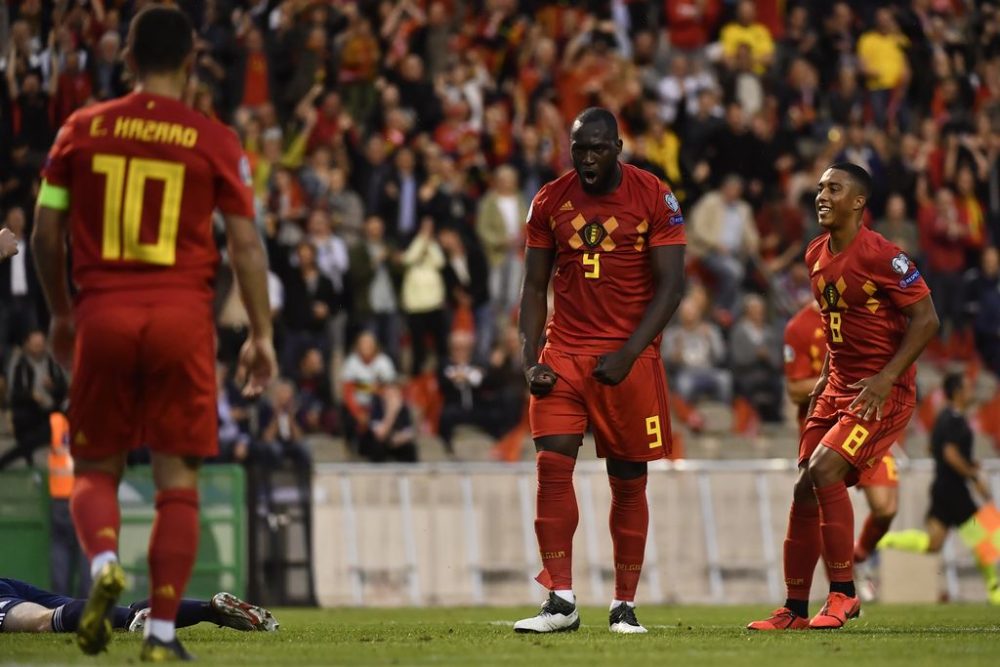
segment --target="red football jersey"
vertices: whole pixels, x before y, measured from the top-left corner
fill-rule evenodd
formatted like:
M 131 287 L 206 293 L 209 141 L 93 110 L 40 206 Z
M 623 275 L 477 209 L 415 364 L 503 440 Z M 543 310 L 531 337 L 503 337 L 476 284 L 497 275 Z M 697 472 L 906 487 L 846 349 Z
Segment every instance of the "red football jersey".
M 652 174 L 631 165 L 621 163 L 622 179 L 618 188 L 610 194 L 595 197 L 584 191 L 575 172 L 571 171 L 542 187 L 533 200 L 528 216 L 526 246 L 556 250 L 555 269 L 553 280 L 554 311 L 546 333 L 548 347 L 569 353 L 599 355 L 616 351 L 633 334 L 654 294 L 653 277 L 648 253 L 650 247 L 685 243 L 684 221 L 676 196 Z M 659 355 L 659 335 L 642 356 Z
M 830 377 L 828 391 L 839 395 L 856 394 L 857 390 L 848 388 L 852 383 L 879 373 L 896 353 L 909 322 L 902 309 L 928 296 L 929 290 L 913 262 L 896 246 L 874 231 L 863 226 L 848 248 L 837 254 L 832 254 L 828 247 L 829 234 L 824 234 L 812 241 L 807 249 L 805 259 L 810 272 L 814 295 L 821 307 L 824 330 L 830 355 Z M 915 401 L 915 367 L 910 367 L 899 378 L 895 385 Z
M 205 117 L 176 100 L 146 93 L 134 94 L 77 111 L 62 125 L 42 173 L 48 183 L 68 189 L 73 278 L 82 300 L 92 293 L 112 290 L 133 296 L 156 294 L 158 298 L 179 294 L 210 299 L 219 256 L 213 236 L 212 212 L 218 207 L 223 213 L 252 217 L 254 212 L 249 166 L 235 134 L 221 124 Z
M 792 317 L 786 325 L 784 333 L 784 365 L 786 381 L 792 382 L 812 378 L 818 378 L 821 372 L 827 348 L 821 313 L 809 303 Z M 804 422 L 808 408 L 808 402 L 798 405 L 798 415 L 800 428 Z

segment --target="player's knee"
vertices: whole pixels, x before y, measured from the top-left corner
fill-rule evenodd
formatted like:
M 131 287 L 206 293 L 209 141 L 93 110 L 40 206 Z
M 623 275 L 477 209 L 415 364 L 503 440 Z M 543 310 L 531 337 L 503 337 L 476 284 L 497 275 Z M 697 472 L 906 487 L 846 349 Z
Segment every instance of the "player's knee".
M 536 452 L 549 451 L 567 456 L 576 459 L 582 440 L 580 436 L 560 435 L 544 436 L 535 440 Z
M 844 461 L 835 453 L 824 447 L 819 447 L 810 459 L 808 466 L 809 475 L 812 481 L 814 489 L 833 484 L 844 479 L 845 468 Z
M 890 497 L 882 500 L 877 504 L 872 506 L 871 510 L 873 518 L 878 522 L 884 525 L 890 524 L 896 516 L 898 508 L 898 500 L 894 497 Z
M 627 480 L 636 479 L 647 474 L 647 462 L 624 461 L 624 460 L 608 458 L 606 463 L 608 475 L 615 478 Z
M 801 504 L 815 504 L 816 501 L 813 484 L 807 468 L 800 469 L 800 474 L 794 486 L 793 492 L 794 502 Z

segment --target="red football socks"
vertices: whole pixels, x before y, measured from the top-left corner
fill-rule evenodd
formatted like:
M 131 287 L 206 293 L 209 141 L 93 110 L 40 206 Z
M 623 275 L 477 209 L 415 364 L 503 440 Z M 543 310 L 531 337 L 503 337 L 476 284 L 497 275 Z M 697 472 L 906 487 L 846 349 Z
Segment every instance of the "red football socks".
M 841 481 L 815 490 L 820 510 L 820 528 L 822 535 L 823 556 L 826 563 L 831 583 L 844 582 L 853 582 L 854 523 L 853 508 L 845 483 Z
M 87 471 L 76 474 L 70 501 L 70 509 L 79 541 L 89 560 L 103 552 L 117 552 L 120 526 L 120 513 L 117 496 L 118 480 L 110 474 L 96 471 Z
M 174 622 L 182 596 L 191 574 L 196 556 L 199 532 L 198 493 L 195 489 L 170 489 L 157 492 L 156 499 L 156 516 L 151 534 L 148 559 L 151 583 L 151 618 Z
M 647 479 L 646 474 L 638 478 L 627 480 L 609 476 L 611 491 L 611 507 L 609 521 L 614 553 L 615 581 L 615 600 L 630 602 L 634 600 L 637 586 L 642 567 L 647 536 L 649 516 L 645 490 Z
M 860 560 L 867 559 L 875 549 L 877 544 L 886 533 L 892 522 L 878 519 L 871 513 L 869 513 L 864 524 L 855 549 L 855 559 Z
M 822 549 L 822 541 L 820 529 L 820 517 L 818 504 L 792 502 L 783 553 L 785 581 L 787 589 L 787 597 L 792 600 L 808 601 L 814 571 Z
M 578 522 L 578 509 L 573 483 L 573 472 L 576 460 L 572 457 L 549 451 L 540 451 L 536 457 L 538 483 L 535 527 L 543 568 L 535 580 L 550 590 L 568 590 L 572 588 L 572 541 Z

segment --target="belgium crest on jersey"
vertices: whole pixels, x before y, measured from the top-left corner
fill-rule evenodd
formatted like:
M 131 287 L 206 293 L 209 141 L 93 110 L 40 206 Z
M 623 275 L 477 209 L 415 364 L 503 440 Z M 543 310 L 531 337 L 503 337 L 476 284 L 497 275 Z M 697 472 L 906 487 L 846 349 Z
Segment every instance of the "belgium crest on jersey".
M 835 308 L 838 303 L 840 296 L 837 286 L 833 283 L 828 283 L 823 290 L 823 296 L 829 308 Z
M 586 225 L 580 230 L 581 238 L 587 246 L 592 248 L 598 246 L 603 240 L 607 234 L 605 227 L 600 223 L 596 221 L 592 221 Z

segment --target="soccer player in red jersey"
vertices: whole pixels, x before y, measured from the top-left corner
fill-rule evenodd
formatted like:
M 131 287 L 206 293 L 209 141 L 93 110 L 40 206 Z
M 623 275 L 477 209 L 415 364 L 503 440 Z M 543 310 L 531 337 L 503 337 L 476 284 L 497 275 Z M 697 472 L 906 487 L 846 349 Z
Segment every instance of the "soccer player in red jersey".
M 822 173 L 815 201 L 819 225 L 826 231 L 809 245 L 806 254 L 814 295 L 820 306 L 828 350 L 812 393 L 799 451 L 800 476 L 795 486 L 784 550 L 785 579 L 788 592 L 786 603 L 768 618 L 748 624 L 749 629 L 763 630 L 839 628 L 861 611 L 853 580 L 854 516 L 847 488 L 880 462 L 908 422 L 915 406 L 915 361 L 939 327 L 928 288 L 909 258 L 881 236 L 860 224 L 873 185 L 867 171 L 851 163 L 837 163 Z M 808 622 L 808 598 L 813 570 L 821 553 L 831 580 L 829 594 L 823 609 Z
M 646 631 L 636 620 L 633 603 L 642 565 L 648 524 L 648 508 L 645 494 L 647 462 L 669 455 L 671 440 L 666 379 L 659 353 L 660 335 L 680 301 L 684 287 L 684 230 L 681 209 L 670 189 L 649 173 L 618 161 L 622 146 L 615 117 L 606 109 L 588 108 L 575 119 L 571 129 L 571 148 L 574 170 L 543 186 L 532 202 L 527 221 L 525 272 L 519 323 L 526 377 L 531 394 L 529 417 L 537 453 L 538 490 L 535 528 L 544 569 L 536 579 L 551 592 L 539 615 L 516 622 L 517 632 L 559 632 L 580 627 L 571 577 L 572 540 L 579 519 L 572 474 L 587 424 L 594 433 L 598 457 L 605 458 L 612 495 L 610 525 L 614 551 L 615 596 L 611 606 L 609 626 L 612 632 L 641 633 Z M 552 275 L 555 311 L 546 330 L 547 292 Z
M 194 563 L 198 539 L 198 469 L 201 459 L 217 451 L 216 383 L 214 365 L 213 284 L 219 257 L 212 234 L 212 215 L 216 207 L 224 214 L 230 257 L 250 320 L 251 333 L 240 354 L 240 372 L 248 395 L 260 393 L 275 367 L 266 283 L 266 257 L 252 219 L 254 213 L 248 164 L 234 132 L 186 107 L 180 100 L 194 63 L 193 27 L 182 11 L 153 5 L 137 14 L 130 25 L 126 61 L 137 77 L 136 90 L 129 96 L 76 111 L 61 128 L 44 168 L 32 244 L 38 272 L 52 316 L 51 337 L 56 358 L 73 369 L 69 417 L 76 478 L 71 498 L 71 512 L 80 542 L 91 561 L 94 582 L 77 631 L 77 642 L 85 653 L 101 652 L 111 637 L 109 615 L 125 583 L 117 557 L 120 517 L 116 494 L 129 449 L 148 443 L 158 495 L 148 554 L 151 610 L 141 656 L 148 661 L 189 658 L 174 635 L 174 620 Z M 75 300 L 71 300 L 66 268 L 66 234 L 71 241 Z
M 819 379 L 827 349 L 819 304 L 812 300 L 790 319 L 784 332 L 784 351 L 786 386 L 790 399 L 797 405 L 800 434 L 804 431 L 811 392 Z M 890 454 L 886 454 L 881 461 L 868 470 L 858 481 L 858 487 L 864 491 L 870 510 L 855 546 L 854 556 L 856 564 L 865 561 L 888 530 L 895 516 L 898 504 L 898 475 L 895 458 Z

